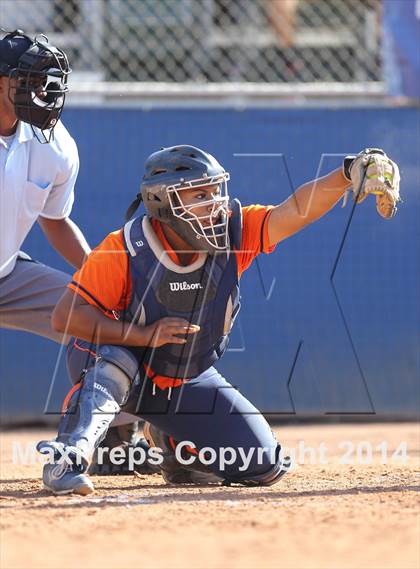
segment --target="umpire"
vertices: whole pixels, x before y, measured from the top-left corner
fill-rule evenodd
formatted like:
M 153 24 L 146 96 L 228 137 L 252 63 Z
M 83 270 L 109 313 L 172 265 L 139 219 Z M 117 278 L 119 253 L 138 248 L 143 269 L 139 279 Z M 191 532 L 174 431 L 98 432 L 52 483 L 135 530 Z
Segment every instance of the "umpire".
M 74 199 L 74 189 L 79 167 L 79 161 L 76 143 L 59 120 L 68 88 L 67 81 L 70 70 L 67 58 L 63 51 L 51 45 L 43 35 L 32 40 L 20 30 L 6 34 L 0 41 L 0 327 L 27 331 L 62 343 L 63 336 L 52 329 L 50 322 L 51 313 L 70 279 L 67 274 L 31 260 L 20 248 L 33 225 L 37 220 L 49 242 L 65 260 L 75 267 L 81 266 L 90 249 L 80 230 L 69 217 Z
M 68 77 L 71 71 L 64 51 L 50 44 L 45 36 L 41 35 L 32 39 L 18 29 L 0 38 L 0 327 L 30 332 L 64 344 L 64 335 L 51 328 L 51 314 L 71 279 L 67 274 L 30 259 L 20 248 L 33 225 L 37 221 L 50 244 L 73 267 L 80 268 L 91 249 L 77 225 L 69 218 L 74 200 L 74 188 L 79 168 L 79 161 L 76 143 L 59 119 L 64 106 Z M 138 422 L 111 428 L 105 445 L 109 447 L 133 444 L 145 445 L 144 439 L 137 439 Z M 99 474 L 112 474 L 110 470 L 94 463 L 91 470 Z M 125 473 L 125 463 L 119 467 Z

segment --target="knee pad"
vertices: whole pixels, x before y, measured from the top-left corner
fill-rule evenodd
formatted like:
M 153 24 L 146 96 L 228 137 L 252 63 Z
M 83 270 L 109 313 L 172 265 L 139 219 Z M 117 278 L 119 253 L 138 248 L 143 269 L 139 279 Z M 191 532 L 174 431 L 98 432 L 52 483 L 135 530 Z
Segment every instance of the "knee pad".
M 278 482 L 281 477 L 289 471 L 291 462 L 289 457 L 281 457 L 281 446 L 278 444 L 275 451 L 275 461 L 265 472 L 253 474 L 249 472 L 236 476 L 225 479 L 224 484 L 229 486 L 232 483 L 237 483 L 246 486 L 271 486 Z
M 139 372 L 139 364 L 137 358 L 128 350 L 120 346 L 108 345 L 99 346 L 97 357 L 97 362 L 104 361 L 112 364 L 124 373 L 129 379 L 131 384 L 137 379 Z
M 69 344 L 67 350 L 67 367 L 68 373 L 73 384 L 77 384 L 86 372 L 102 360 L 113 364 L 127 375 L 131 382 L 135 380 L 138 374 L 139 366 L 137 359 L 130 351 L 120 346 L 108 345 L 103 345 L 97 346 L 88 342 L 74 338 Z

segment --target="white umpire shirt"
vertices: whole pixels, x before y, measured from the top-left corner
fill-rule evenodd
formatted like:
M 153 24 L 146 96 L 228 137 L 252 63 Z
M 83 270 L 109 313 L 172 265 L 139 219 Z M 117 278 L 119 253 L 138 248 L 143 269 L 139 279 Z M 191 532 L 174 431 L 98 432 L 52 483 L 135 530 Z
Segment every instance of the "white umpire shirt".
M 7 276 L 14 268 L 19 251 L 28 233 L 39 216 L 51 219 L 62 219 L 68 217 L 71 211 L 74 199 L 74 187 L 79 168 L 79 161 L 76 143 L 60 121 L 54 129 L 54 140 L 47 144 L 41 144 L 34 135 L 30 126 L 20 121 L 15 136 L 7 137 L 0 137 L 0 278 Z

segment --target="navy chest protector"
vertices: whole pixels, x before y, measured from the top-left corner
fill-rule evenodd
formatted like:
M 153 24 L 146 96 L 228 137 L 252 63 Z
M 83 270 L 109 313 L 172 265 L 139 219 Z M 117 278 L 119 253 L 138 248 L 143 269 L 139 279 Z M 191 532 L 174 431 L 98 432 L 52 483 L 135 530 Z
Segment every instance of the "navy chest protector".
M 147 216 L 135 218 L 124 226 L 124 239 L 128 253 L 132 284 L 130 302 L 123 319 L 142 326 L 149 325 L 164 317 L 180 317 L 200 326 L 200 332 L 187 336 L 187 344 L 167 344 L 159 348 L 130 348 L 141 364 L 147 364 L 156 374 L 176 378 L 194 378 L 207 369 L 222 356 L 227 346 L 229 333 L 240 307 L 237 260 L 233 250 L 240 249 L 242 230 L 241 203 L 237 200 L 233 200 L 230 205 L 232 213 L 229 223 L 230 251 L 211 255 L 201 251 L 194 263 L 185 267 L 175 264 L 163 248 L 155 233 Z

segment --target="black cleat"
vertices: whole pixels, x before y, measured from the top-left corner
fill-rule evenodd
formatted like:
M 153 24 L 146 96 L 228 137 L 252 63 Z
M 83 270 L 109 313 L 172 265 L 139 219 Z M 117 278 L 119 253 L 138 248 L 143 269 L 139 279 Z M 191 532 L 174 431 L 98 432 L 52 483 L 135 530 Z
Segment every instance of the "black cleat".
M 165 433 L 156 427 L 145 421 L 144 428 L 144 435 L 150 447 L 160 448 L 162 452 L 163 461 L 158 470 L 164 479 L 169 484 L 186 484 L 205 485 L 211 483 L 221 483 L 223 479 L 218 476 L 208 467 L 202 464 L 197 459 L 192 466 L 183 465 L 177 460 L 174 449 L 175 441 Z M 188 453 L 187 449 L 182 449 L 183 454 Z
M 138 422 L 132 424 L 115 427 L 111 427 L 108 431 L 105 437 L 95 452 L 93 459 L 88 471 L 90 475 L 104 476 L 113 475 L 131 475 L 135 472 L 142 474 L 153 474 L 159 472 L 159 468 L 149 463 L 147 459 L 150 448 L 146 440 L 138 435 Z M 110 451 L 117 448 L 120 449 L 113 460 L 111 460 Z M 141 464 L 135 464 L 142 455 L 146 458 Z M 130 461 L 130 454 L 133 459 Z

